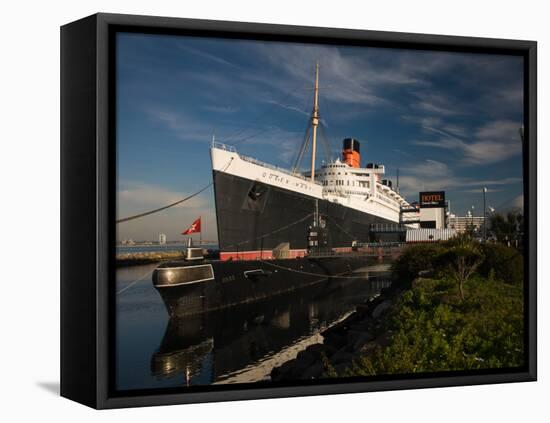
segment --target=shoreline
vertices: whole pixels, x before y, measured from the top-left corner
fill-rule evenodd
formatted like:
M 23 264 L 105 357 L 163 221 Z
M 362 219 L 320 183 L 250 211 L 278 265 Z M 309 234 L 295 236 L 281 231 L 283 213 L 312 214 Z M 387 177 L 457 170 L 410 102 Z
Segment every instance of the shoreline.
M 288 361 L 273 369 L 271 373 L 271 380 L 276 382 L 303 379 L 307 380 L 321 378 L 330 371 L 341 374 L 353 365 L 353 361 L 379 345 L 383 345 L 387 340 L 387 334 L 375 337 L 376 329 L 380 326 L 388 311 L 392 307 L 403 292 L 403 288 L 392 285 L 381 290 L 380 294 L 357 306 L 353 312 L 341 321 L 320 333 L 323 341 L 311 345 L 297 354 L 296 358 Z
M 175 260 L 184 259 L 185 255 L 185 251 L 157 251 L 153 252 L 142 252 L 122 253 L 116 254 L 116 267 L 123 267 L 134 266 L 157 263 L 168 260 Z

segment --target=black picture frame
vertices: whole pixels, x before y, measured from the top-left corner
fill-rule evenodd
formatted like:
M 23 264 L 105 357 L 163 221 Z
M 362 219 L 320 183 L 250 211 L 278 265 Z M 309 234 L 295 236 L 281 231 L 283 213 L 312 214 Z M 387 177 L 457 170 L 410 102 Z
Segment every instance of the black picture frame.
M 536 219 L 537 45 L 535 41 L 525 41 L 294 26 L 110 14 L 99 13 L 61 27 L 61 395 L 97 409 L 203 402 L 407 389 L 513 382 L 533 381 L 537 378 L 536 309 L 537 280 L 536 267 L 537 224 Z M 113 107 L 115 99 L 113 67 L 114 59 L 113 37 L 117 31 L 210 36 L 219 37 L 387 47 L 467 52 L 482 52 L 521 55 L 525 58 L 524 105 L 525 129 L 523 151 L 525 233 L 529 235 L 525 248 L 525 305 L 526 368 L 469 373 L 465 372 L 423 375 L 418 377 L 390 376 L 373 380 L 351 379 L 312 383 L 301 382 L 293 385 L 257 384 L 216 387 L 201 387 L 184 392 L 175 389 L 126 393 L 115 392 L 112 385 L 114 337 L 113 322 L 114 304 L 112 285 L 114 265 L 115 201 L 115 124 Z

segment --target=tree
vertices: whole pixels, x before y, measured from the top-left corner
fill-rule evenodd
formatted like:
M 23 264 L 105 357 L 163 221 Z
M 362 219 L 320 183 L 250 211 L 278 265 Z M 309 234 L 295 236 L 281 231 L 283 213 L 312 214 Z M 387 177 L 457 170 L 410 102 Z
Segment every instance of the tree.
M 492 233 L 496 238 L 498 242 L 510 244 L 516 241 L 515 244 L 521 244 L 523 233 L 523 215 L 518 212 L 509 212 L 505 217 L 500 214 L 495 214 L 490 217 L 490 229 Z
M 464 285 L 483 261 L 483 255 L 477 243 L 466 236 L 462 236 L 454 239 L 449 242 L 449 248 L 439 258 L 440 264 L 449 271 L 449 275 L 457 284 L 459 291 L 461 300 L 464 300 Z

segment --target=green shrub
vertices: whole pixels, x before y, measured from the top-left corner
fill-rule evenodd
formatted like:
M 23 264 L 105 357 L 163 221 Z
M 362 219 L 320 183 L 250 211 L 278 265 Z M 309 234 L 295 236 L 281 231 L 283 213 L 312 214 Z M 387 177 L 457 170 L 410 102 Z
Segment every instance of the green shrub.
M 495 279 L 504 282 L 512 284 L 523 284 L 524 268 L 523 255 L 517 250 L 511 247 L 496 243 L 487 243 L 482 246 L 482 250 L 485 258 L 479 269 L 480 274 L 488 278 L 491 276 Z
M 407 247 L 393 265 L 394 276 L 409 285 L 387 317 L 378 327 L 376 337 L 386 340 L 355 360 L 353 367 L 346 372 L 346 376 L 393 374 L 515 367 L 524 365 L 523 329 L 523 255 L 514 249 L 500 244 L 482 244 L 462 235 L 444 243 L 414 245 Z M 431 278 L 418 278 L 419 272 L 428 270 Z
M 442 253 L 443 247 L 439 244 L 422 244 L 410 245 L 406 247 L 398 259 L 395 260 L 392 265 L 392 270 L 398 282 L 402 283 L 408 286 L 420 273 L 425 271 L 429 272 L 434 270 L 435 259 Z
M 488 281 L 475 274 L 465 284 L 469 294 L 464 301 L 459 301 L 456 284 L 449 280 L 441 279 L 430 282 L 426 280 L 404 293 L 386 320 L 381 326 L 377 335 L 391 334 L 387 342 L 360 356 L 344 376 L 354 376 L 413 373 L 518 367 L 524 365 L 523 330 L 523 287 Z

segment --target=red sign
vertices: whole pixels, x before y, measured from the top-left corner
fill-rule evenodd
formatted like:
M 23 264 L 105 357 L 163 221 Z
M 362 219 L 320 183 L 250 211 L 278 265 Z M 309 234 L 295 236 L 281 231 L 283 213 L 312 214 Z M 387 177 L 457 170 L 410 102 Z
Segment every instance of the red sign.
M 199 217 L 198 219 L 194 221 L 192 225 L 186 230 L 183 233 L 182 231 L 182 235 L 186 235 L 194 233 L 198 233 L 201 232 L 201 218 Z

